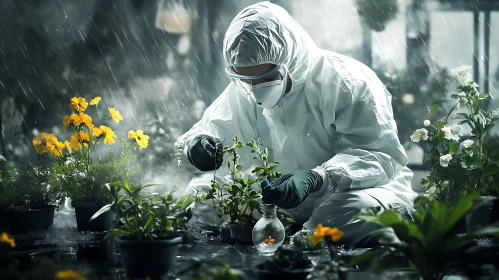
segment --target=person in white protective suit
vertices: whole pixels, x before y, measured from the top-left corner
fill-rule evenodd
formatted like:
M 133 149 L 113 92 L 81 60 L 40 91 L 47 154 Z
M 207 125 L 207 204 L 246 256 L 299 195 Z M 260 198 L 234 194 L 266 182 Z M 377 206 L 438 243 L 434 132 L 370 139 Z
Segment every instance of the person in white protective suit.
M 396 209 L 402 212 L 412 208 L 413 202 L 417 195 L 411 188 L 412 171 L 406 167 L 408 161 L 406 153 L 398 138 L 391 105 L 391 95 L 372 70 L 363 64 L 351 58 L 318 48 L 306 32 L 283 8 L 268 2 L 262 2 L 247 7 L 233 19 L 224 37 L 223 54 L 227 66 L 225 70 L 232 81 L 218 98 L 207 108 L 202 118 L 187 132 L 177 139 L 175 146 L 179 165 L 188 166 L 198 174 L 190 183 L 187 189 L 207 192 L 215 169 L 222 181 L 225 173 L 220 156 L 223 144 L 230 145 L 234 136 L 239 136 L 243 144 L 259 138 L 264 146 L 269 147 L 270 159 L 281 163 L 276 170 L 284 174 L 280 178 L 272 180 L 269 187 L 262 190 L 262 202 L 274 204 L 306 229 L 314 230 L 318 223 L 345 231 L 341 241 L 350 242 L 372 230 L 371 225 L 350 219 L 362 209 L 375 206 Z M 213 209 L 206 205 L 199 208 L 196 215 L 198 223 L 206 225 L 219 225 L 221 221 L 217 219 Z M 251 154 L 241 154 L 241 160 L 252 159 Z M 245 167 L 252 164 L 242 161 Z

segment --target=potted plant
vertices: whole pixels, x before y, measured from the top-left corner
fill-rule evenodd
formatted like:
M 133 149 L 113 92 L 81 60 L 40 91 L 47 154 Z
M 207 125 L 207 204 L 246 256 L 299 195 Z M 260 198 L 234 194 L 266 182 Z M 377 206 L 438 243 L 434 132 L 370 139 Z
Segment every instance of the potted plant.
M 141 278 L 150 277 L 154 279 L 166 275 L 175 264 L 177 249 L 183 238 L 181 232 L 187 230 L 186 224 L 190 219 L 199 199 L 194 195 L 180 196 L 174 196 L 172 192 L 162 194 L 158 193 L 142 194 L 141 192 L 153 184 L 131 186 L 127 182 L 120 184 L 107 184 L 106 187 L 113 198 L 113 202 L 102 207 L 92 218 L 92 220 L 110 211 L 114 211 L 117 215 L 113 227 L 104 239 L 110 241 L 116 238 L 118 247 L 122 254 L 122 263 L 128 278 Z M 121 189 L 124 193 L 120 194 Z
M 74 112 L 64 117 L 63 121 L 64 129 L 72 129 L 70 140 L 60 141 L 56 135 L 43 132 L 40 136 L 33 139 L 34 148 L 41 155 L 46 154 L 50 155 L 50 166 L 58 173 L 52 183 L 57 190 L 71 199 L 72 206 L 74 206 L 78 228 L 80 230 L 104 231 L 111 227 L 114 215 L 111 211 L 90 222 L 90 217 L 98 210 L 112 200 L 109 193 L 103 186 L 107 183 L 129 181 L 140 169 L 138 165 L 134 163 L 137 148 L 147 148 L 149 136 L 145 135 L 142 130 L 128 131 L 128 142 L 119 136 L 123 149 L 117 152 L 113 151 L 112 147 L 117 137 L 114 131 L 108 126 L 94 124 L 92 117 L 85 112 L 89 105 L 95 108 L 100 119 L 105 117 L 99 113 L 98 106 L 102 98 L 96 97 L 88 103 L 83 97 L 73 97 L 70 103 L 70 107 Z M 109 118 L 118 124 L 123 118 L 117 109 L 108 107 Z M 64 204 L 64 196 L 59 202 Z
M 51 204 L 57 197 L 57 195 L 48 183 L 52 172 L 46 165 L 36 166 L 29 164 L 22 164 L 17 167 L 11 166 L 2 166 L 0 169 L 0 199 L 0 224 L 4 230 L 14 233 L 24 233 L 36 230 L 41 230 L 49 227 L 53 224 L 55 205 Z M 6 162 L 2 155 L 3 160 L 1 160 L 0 165 L 4 165 Z
M 352 259 L 352 264 L 370 261 L 374 269 L 378 272 L 394 268 L 409 267 L 413 269 L 411 273 L 418 272 L 420 277 L 425 280 L 439 280 L 456 268 L 452 264 L 464 256 L 470 261 L 473 256 L 478 256 L 487 247 L 479 246 L 476 238 L 487 236 L 499 236 L 499 229 L 497 225 L 485 227 L 477 231 L 463 235 L 457 234 L 453 230 L 457 223 L 471 209 L 473 202 L 478 196 L 478 191 L 462 197 L 457 203 L 443 203 L 437 200 L 433 200 L 428 203 L 426 209 L 421 205 L 412 216 L 401 214 L 391 209 L 382 211 L 380 207 L 364 209 L 354 218 L 368 222 L 380 224 L 381 228 L 372 233 L 383 247 L 368 250 L 362 254 Z M 474 251 L 473 255 L 468 252 Z
M 491 196 L 495 199 L 485 199 L 490 202 L 495 201 L 499 188 L 499 161 L 493 159 L 488 156 L 488 151 L 484 145 L 488 132 L 499 119 L 499 109 L 486 111 L 481 108 L 482 102 L 490 98 L 489 93 L 479 93 L 477 89 L 478 85 L 472 81 L 469 67 L 461 67 L 451 71 L 457 76 L 458 85 L 457 90 L 458 94 L 452 95 L 457 101 L 444 120 L 438 120 L 436 124 L 431 124 L 429 120 L 424 121 L 425 128 L 418 129 L 410 136 L 413 142 L 427 141 L 431 146 L 427 154 L 427 163 L 430 168 L 430 173 L 427 178 L 422 179 L 422 184 L 426 186 L 426 195 L 418 202 L 424 204 L 433 199 L 454 202 L 464 195 L 477 189 L 484 196 Z M 470 131 L 469 137 L 462 139 L 464 129 Z M 459 110 L 452 116 L 456 124 L 451 124 L 449 119 L 454 110 Z M 429 108 L 429 112 L 435 112 L 438 108 L 434 105 Z M 471 225 L 471 231 L 476 228 L 471 220 L 467 223 Z
M 256 222 L 255 213 L 262 214 L 261 191 L 256 185 L 264 179 L 271 179 L 280 176 L 280 173 L 274 171 L 278 164 L 277 162 L 270 162 L 268 159 L 268 149 L 266 148 L 260 152 L 260 142 L 255 140 L 251 141 L 247 145 L 252 148 L 253 159 L 260 159 L 263 166 L 257 166 L 251 171 L 258 177 L 254 179 L 244 177 L 238 173 L 243 167 L 239 162 L 240 157 L 236 150 L 244 147 L 237 136 L 233 140 L 234 144 L 231 146 L 224 146 L 222 156 L 226 156 L 228 170 L 231 176 L 231 183 L 220 184 L 215 180 L 216 172 L 212 181 L 211 188 L 205 198 L 211 199 L 216 210 L 218 218 L 228 217 L 227 223 L 230 230 L 231 237 L 240 243 L 249 244 L 253 244 L 252 233 L 253 228 Z

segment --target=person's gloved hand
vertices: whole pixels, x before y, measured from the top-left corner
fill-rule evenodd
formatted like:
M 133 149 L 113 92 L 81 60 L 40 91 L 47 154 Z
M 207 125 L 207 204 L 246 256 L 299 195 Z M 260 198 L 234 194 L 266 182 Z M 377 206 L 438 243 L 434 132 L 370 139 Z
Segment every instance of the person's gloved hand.
M 323 179 L 317 172 L 310 170 L 300 170 L 284 174 L 279 178 L 270 181 L 270 185 L 262 188 L 262 199 L 265 204 L 274 204 L 285 209 L 294 208 L 301 204 L 309 194 L 314 192 L 320 189 L 323 183 Z
M 221 140 L 215 137 L 208 135 L 201 134 L 195 137 L 188 143 L 187 157 L 190 163 L 194 166 L 201 171 L 212 171 L 220 168 L 222 164 L 223 160 L 222 154 L 223 152 L 223 144 Z

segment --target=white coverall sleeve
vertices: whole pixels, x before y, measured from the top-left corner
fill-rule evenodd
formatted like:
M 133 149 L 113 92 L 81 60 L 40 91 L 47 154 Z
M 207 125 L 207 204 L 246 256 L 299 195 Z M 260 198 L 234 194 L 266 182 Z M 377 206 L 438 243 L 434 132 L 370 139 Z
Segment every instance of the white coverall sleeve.
M 178 165 L 186 168 L 193 173 L 198 174 L 203 172 L 192 166 L 187 158 L 187 148 L 189 143 L 195 136 L 203 134 L 211 135 L 220 139 L 224 145 L 232 145 L 232 139 L 237 135 L 241 140 L 241 142 L 253 139 L 254 129 L 251 120 L 255 118 L 251 114 L 251 108 L 249 100 L 234 90 L 228 90 L 232 87 L 230 85 L 205 111 L 201 119 L 188 131 L 178 138 L 174 145 L 176 157 L 178 161 Z M 222 175 L 227 168 L 222 167 L 216 172 Z
M 335 156 L 317 168 L 320 174 L 324 176 L 324 184 L 329 192 L 341 192 L 353 189 L 363 189 L 385 185 L 394 179 L 399 172 L 408 162 L 406 153 L 398 138 L 396 124 L 393 118 L 391 103 L 391 95 L 381 81 L 365 81 L 353 79 L 349 81 L 342 81 L 349 85 L 338 87 L 338 92 L 322 96 L 321 101 L 325 125 L 331 125 L 336 131 L 338 140 L 335 145 Z

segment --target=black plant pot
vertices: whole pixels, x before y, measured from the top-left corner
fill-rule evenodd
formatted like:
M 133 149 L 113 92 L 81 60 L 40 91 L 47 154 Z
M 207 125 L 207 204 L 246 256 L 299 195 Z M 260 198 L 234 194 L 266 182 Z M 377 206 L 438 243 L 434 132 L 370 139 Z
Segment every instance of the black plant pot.
M 493 196 L 481 196 L 473 202 L 474 206 L 468 213 L 466 216 L 466 220 L 468 232 L 472 232 L 477 230 L 492 223 L 499 221 L 499 202 L 497 198 Z
M 250 223 L 246 224 L 233 224 L 229 225 L 230 233 L 232 239 L 239 244 L 249 245 L 253 245 L 252 235 L 252 231 L 255 224 L 256 223 Z
M 258 279 L 263 280 L 274 280 L 278 279 L 295 280 L 303 280 L 307 278 L 309 274 L 313 271 L 313 267 L 306 268 L 300 269 L 296 269 L 282 270 L 280 271 L 263 269 L 260 265 L 255 265 L 255 271 Z
M 74 204 L 77 224 L 78 230 L 83 231 L 106 231 L 111 229 L 113 222 L 116 217 L 116 213 L 109 211 L 104 213 L 94 220 L 90 221 L 91 217 L 100 209 L 106 204 L 98 202 L 75 202 Z
M 59 256 L 59 249 L 57 245 L 47 244 L 38 244 L 34 245 L 26 244 L 17 244 L 14 248 L 7 246 L 0 246 L 0 271 L 6 268 L 11 264 L 17 265 L 19 269 L 28 270 L 33 264 L 35 259 L 44 258 L 48 258 L 58 260 Z
M 122 254 L 122 263 L 127 276 L 130 278 L 144 278 L 149 277 L 152 279 L 160 279 L 164 276 L 167 275 L 171 268 L 175 266 L 176 257 L 179 243 L 182 243 L 182 237 L 177 235 L 169 239 L 155 240 L 141 240 L 141 241 L 130 239 L 118 238 L 117 241 L 119 248 Z
M 49 205 L 44 208 L 30 209 L 26 211 L 10 210 L 4 210 L 0 211 L 0 228 L 5 231 L 15 234 L 20 233 L 24 233 L 41 230 L 44 230 L 53 225 L 54 217 L 54 211 L 57 206 Z

